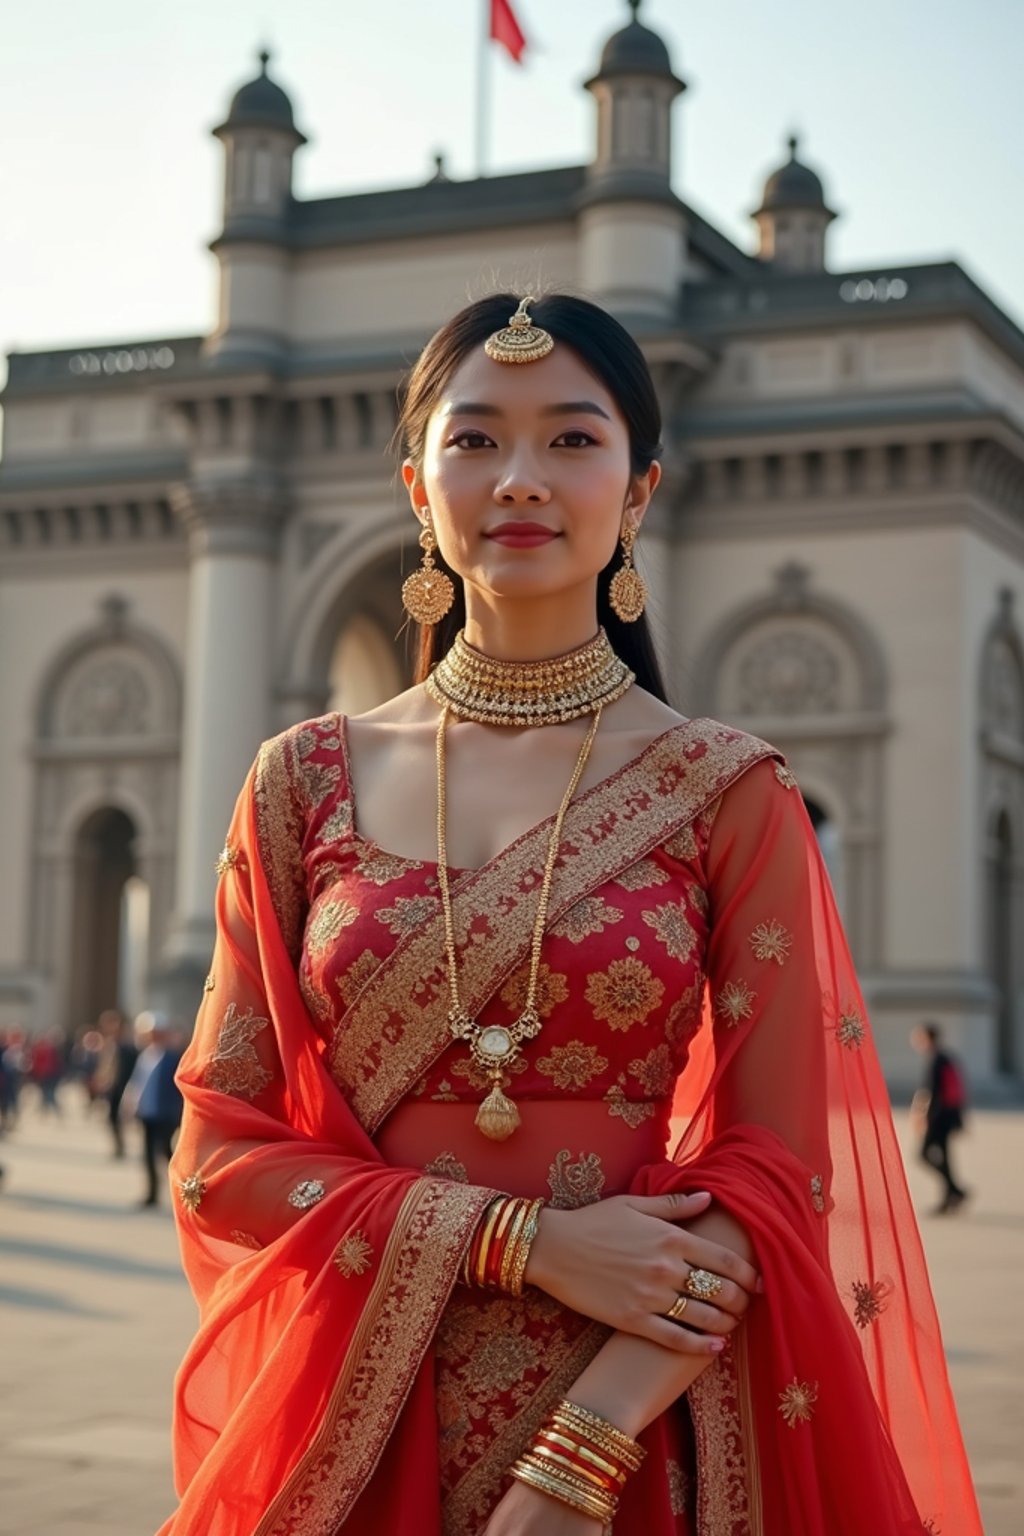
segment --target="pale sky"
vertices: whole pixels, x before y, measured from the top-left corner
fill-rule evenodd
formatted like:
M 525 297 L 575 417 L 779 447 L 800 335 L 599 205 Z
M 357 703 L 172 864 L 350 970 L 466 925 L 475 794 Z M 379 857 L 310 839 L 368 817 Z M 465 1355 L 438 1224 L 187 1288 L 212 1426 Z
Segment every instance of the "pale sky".
M 299 126 L 312 141 L 297 157 L 296 192 L 303 197 L 418 183 L 430 175 L 434 150 L 445 151 L 451 176 L 474 175 L 474 100 L 483 0 L 32 0 L 10 1 L 0 35 L 0 351 L 201 333 L 213 323 L 215 264 L 205 245 L 219 230 L 222 149 L 208 131 L 224 118 L 233 90 L 258 71 L 255 55 L 264 40 L 274 53 L 270 72 L 292 97 Z M 660 32 L 688 89 L 675 108 L 674 182 L 678 193 L 744 248 L 753 250 L 753 210 L 767 174 L 786 158 L 785 135 L 799 131 L 802 157 L 822 175 L 830 204 L 842 214 L 829 233 L 832 269 L 957 258 L 1018 324 L 1024 325 L 1024 0 L 859 0 L 848 6 L 821 0 L 644 0 L 640 18 Z M 490 44 L 490 172 L 584 162 L 592 152 L 594 104 L 580 84 L 595 70 L 603 42 L 630 15 L 625 0 L 512 0 L 532 47 L 521 67 Z

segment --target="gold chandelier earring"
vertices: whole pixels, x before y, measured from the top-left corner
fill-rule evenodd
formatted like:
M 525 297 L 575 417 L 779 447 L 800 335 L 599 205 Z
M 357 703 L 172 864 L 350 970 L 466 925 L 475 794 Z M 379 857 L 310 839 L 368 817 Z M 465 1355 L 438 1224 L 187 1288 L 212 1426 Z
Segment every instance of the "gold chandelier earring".
M 609 588 L 609 600 L 612 610 L 622 622 L 629 623 L 637 621 L 643 613 L 647 596 L 646 584 L 633 564 L 633 552 L 638 530 L 633 523 L 625 523 L 621 533 L 621 540 L 623 564 L 612 578 Z
M 402 600 L 405 608 L 414 621 L 422 625 L 436 624 L 451 610 L 455 596 L 453 583 L 445 572 L 436 567 L 434 559 L 437 542 L 427 516 L 419 536 L 419 543 L 423 553 L 422 565 L 406 579 L 402 587 Z M 424 508 L 425 517 L 429 510 Z

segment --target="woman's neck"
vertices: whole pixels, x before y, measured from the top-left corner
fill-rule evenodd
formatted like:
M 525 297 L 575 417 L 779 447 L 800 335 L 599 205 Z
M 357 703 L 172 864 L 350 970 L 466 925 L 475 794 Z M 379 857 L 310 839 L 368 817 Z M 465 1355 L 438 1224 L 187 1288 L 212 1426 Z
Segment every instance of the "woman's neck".
M 599 629 L 593 585 L 589 585 L 585 591 L 564 593 L 528 601 L 498 600 L 467 590 L 466 641 L 476 650 L 497 660 L 539 661 L 567 654 L 593 639 Z

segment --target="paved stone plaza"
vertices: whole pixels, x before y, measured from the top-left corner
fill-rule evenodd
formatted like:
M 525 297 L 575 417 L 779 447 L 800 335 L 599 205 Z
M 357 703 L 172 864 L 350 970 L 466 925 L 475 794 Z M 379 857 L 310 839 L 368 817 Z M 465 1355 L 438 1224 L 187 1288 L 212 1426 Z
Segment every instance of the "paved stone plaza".
M 3 1339 L 3 1390 L 0 1394 L 0 1533 L 4 1536 L 151 1536 L 173 1507 L 168 1428 L 172 1375 L 193 1329 L 194 1307 L 179 1270 L 170 1212 L 135 1210 L 143 1179 L 134 1162 L 112 1163 L 102 1122 L 87 1122 L 76 1095 L 67 1091 L 62 1121 L 43 1120 L 30 1102 L 18 1131 L 0 1145 L 5 1174 L 0 1205 L 0 1335 Z M 924 1218 L 923 1225 L 958 1400 L 989 1536 L 1017 1536 L 1024 1527 L 1024 1329 L 1020 1304 L 1024 1253 L 1024 1113 L 976 1112 L 971 1131 L 959 1144 L 963 1180 L 978 1193 L 968 1209 L 954 1218 Z M 925 1169 L 910 1169 L 919 1209 L 933 1204 L 932 1180 Z M 902 1115 L 899 1126 L 905 1146 L 909 1135 Z

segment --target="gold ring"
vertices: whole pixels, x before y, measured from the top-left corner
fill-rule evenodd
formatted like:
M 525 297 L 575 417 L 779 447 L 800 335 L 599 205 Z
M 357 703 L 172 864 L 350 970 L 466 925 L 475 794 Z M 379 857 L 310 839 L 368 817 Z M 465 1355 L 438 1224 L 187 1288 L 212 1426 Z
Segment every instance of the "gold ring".
M 723 1286 L 723 1280 L 718 1276 L 703 1269 L 696 1268 L 691 1270 L 684 1283 L 684 1288 L 690 1296 L 702 1302 L 706 1302 L 717 1296 Z
M 663 1315 L 668 1319 L 677 1322 L 682 1318 L 688 1304 L 689 1298 L 687 1295 L 680 1293 L 670 1309 Z

